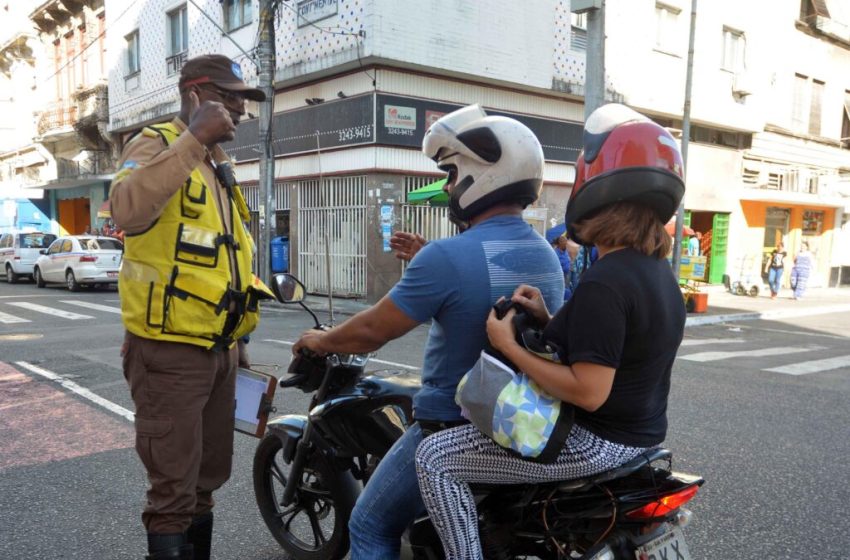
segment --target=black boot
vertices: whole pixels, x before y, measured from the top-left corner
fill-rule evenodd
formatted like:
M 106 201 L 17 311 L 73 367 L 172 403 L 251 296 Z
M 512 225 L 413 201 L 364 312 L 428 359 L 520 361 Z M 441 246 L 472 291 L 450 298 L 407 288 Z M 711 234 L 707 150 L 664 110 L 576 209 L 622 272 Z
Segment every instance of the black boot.
M 209 560 L 211 551 L 211 543 L 213 524 L 213 512 L 211 511 L 204 514 L 193 517 L 192 522 L 187 532 L 187 541 L 192 544 L 194 549 L 194 560 Z
M 188 543 L 184 533 L 172 533 L 166 534 L 148 533 L 148 546 L 149 554 L 145 560 L 194 560 L 193 549 L 192 545 Z

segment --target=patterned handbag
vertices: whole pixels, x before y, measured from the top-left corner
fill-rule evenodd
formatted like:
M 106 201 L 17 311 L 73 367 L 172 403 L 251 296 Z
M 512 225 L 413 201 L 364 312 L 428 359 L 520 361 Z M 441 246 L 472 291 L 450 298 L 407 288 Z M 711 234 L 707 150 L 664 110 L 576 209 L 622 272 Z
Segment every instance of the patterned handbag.
M 573 424 L 574 412 L 573 406 L 547 394 L 532 378 L 520 372 L 495 351 L 484 349 L 475 364 L 460 381 L 456 393 L 455 400 L 462 410 L 462 414 L 480 430 L 498 444 L 523 458 L 543 463 L 553 462 L 563 448 Z M 558 362 L 557 349 L 550 343 L 543 342 L 541 332 L 528 326 L 528 318 L 519 312 L 514 320 L 517 327 L 517 338 L 525 348 L 543 358 Z

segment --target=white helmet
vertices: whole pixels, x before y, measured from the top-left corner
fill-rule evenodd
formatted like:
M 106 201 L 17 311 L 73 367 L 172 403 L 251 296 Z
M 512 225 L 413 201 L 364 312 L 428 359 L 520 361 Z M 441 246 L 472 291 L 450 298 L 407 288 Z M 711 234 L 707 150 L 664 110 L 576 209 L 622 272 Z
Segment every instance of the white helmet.
M 543 152 L 539 141 L 528 127 L 513 119 L 500 116 L 487 116 L 479 104 L 474 104 L 450 113 L 437 120 L 427 131 L 423 140 L 423 152 L 438 164 L 439 168 L 449 173 L 446 189 L 449 195 L 450 211 L 458 219 L 466 221 L 496 204 L 515 201 L 524 207 L 538 199 L 542 187 L 543 167 Z

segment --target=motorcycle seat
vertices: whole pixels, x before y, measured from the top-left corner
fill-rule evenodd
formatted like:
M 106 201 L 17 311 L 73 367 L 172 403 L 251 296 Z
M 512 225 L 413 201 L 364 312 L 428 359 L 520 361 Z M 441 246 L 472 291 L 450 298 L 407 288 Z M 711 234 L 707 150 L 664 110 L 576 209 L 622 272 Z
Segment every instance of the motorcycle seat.
M 585 489 L 589 487 L 616 479 L 625 477 L 656 461 L 665 460 L 669 460 L 672 456 L 672 452 L 666 448 L 656 447 L 646 451 L 634 459 L 613 469 L 594 475 L 587 477 L 569 480 L 559 483 L 558 489 L 567 492 L 573 492 Z

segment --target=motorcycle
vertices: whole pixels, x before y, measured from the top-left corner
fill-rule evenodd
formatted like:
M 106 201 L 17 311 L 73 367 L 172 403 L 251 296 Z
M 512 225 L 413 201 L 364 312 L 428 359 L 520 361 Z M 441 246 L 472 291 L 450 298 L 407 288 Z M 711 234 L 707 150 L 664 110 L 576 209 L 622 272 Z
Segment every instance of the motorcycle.
M 290 377 L 279 380 L 281 388 L 296 388 L 312 395 L 307 415 L 288 414 L 271 419 L 252 461 L 255 498 L 264 521 L 281 547 L 296 560 L 341 559 L 349 549 L 348 521 L 356 499 L 383 456 L 413 422 L 412 399 L 420 387 L 419 376 L 405 372 L 364 372 L 369 355 L 329 354 L 323 357 L 304 351 L 289 364 Z M 693 498 L 704 481 L 701 477 L 673 472 L 671 451 L 656 447 L 618 468 L 585 478 L 548 483 L 515 485 L 472 485 L 479 511 L 479 529 L 485 558 L 504 560 L 522 557 L 600 560 L 671 558 L 690 560 L 682 530 L 693 514 L 683 506 Z M 415 559 L 434 560 L 444 557 L 441 542 L 427 515 L 415 521 L 408 529 L 406 553 Z M 271 288 L 282 303 L 298 303 L 313 317 L 317 328 L 324 328 L 303 301 L 306 289 L 292 274 L 277 274 Z

